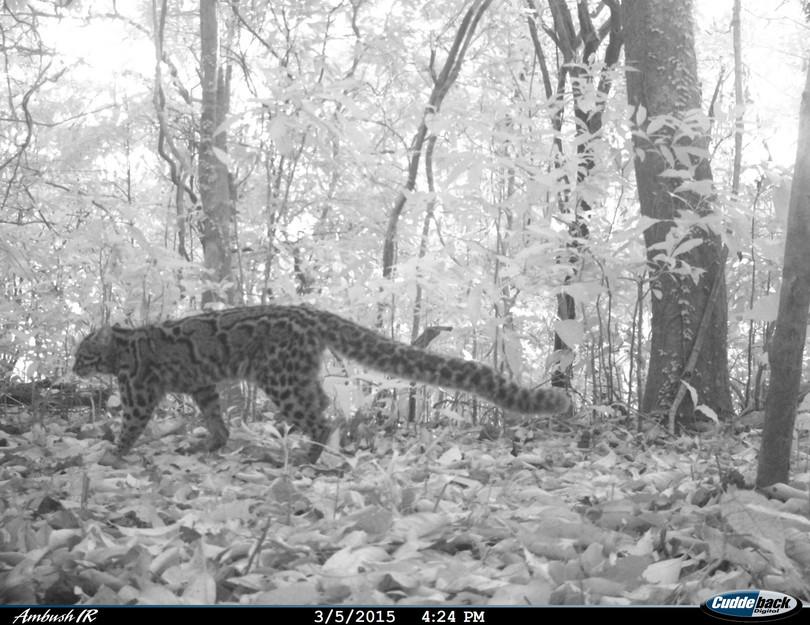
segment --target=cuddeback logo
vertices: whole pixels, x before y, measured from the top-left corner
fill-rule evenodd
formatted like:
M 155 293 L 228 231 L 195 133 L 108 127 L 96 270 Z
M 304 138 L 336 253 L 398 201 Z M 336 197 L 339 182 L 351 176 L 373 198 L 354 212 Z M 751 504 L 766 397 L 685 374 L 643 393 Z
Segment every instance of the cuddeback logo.
M 700 607 L 710 615 L 726 620 L 741 621 L 749 621 L 753 620 L 762 621 L 781 619 L 798 612 L 802 606 L 801 602 L 796 598 L 779 592 L 758 590 L 739 590 L 716 595 L 706 600 Z

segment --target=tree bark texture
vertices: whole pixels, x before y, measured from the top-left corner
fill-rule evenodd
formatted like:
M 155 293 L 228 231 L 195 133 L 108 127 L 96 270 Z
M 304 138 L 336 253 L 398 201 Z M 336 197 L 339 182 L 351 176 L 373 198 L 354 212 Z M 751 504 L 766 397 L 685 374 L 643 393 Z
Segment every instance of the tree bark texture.
M 789 205 L 784 264 L 776 326 L 769 353 L 769 360 L 771 368 L 770 382 L 765 404 L 765 421 L 758 463 L 757 486 L 762 487 L 787 481 L 796 407 L 801 379 L 803 353 L 806 337 L 810 299 L 810 177 L 810 72 L 809 68 L 801 101 L 797 155 Z
M 230 188 L 230 177 L 227 166 L 216 153 L 224 157 L 227 147 L 227 134 L 223 131 L 217 132 L 218 126 L 224 121 L 229 105 L 228 82 L 219 60 L 219 45 L 217 7 L 218 3 L 214 0 L 200 0 L 201 69 L 202 77 L 202 101 L 201 110 L 198 178 L 203 215 L 201 239 L 205 266 L 210 271 L 212 280 L 221 285 L 231 281 L 230 228 L 233 211 Z M 231 289 L 208 289 L 202 296 L 203 304 L 224 299 L 232 301 Z
M 698 391 L 698 403 L 707 405 L 723 418 L 731 413 L 727 353 L 727 300 L 720 235 L 708 228 L 692 227 L 689 237 L 703 239 L 701 244 L 678 256 L 678 260 L 656 258 L 662 253 L 661 244 L 675 224 L 673 219 L 690 213 L 705 217 L 712 212 L 710 195 L 676 189 L 684 182 L 681 178 L 661 175 L 665 170 L 680 170 L 696 181 L 712 180 L 710 165 L 704 157 L 709 140 L 705 133 L 683 132 L 684 114 L 700 108 L 701 102 L 694 42 L 693 8 L 691 0 L 625 0 L 623 4 L 628 100 L 635 110 L 634 146 L 636 150 L 635 167 L 641 213 L 657 221 L 644 232 L 651 277 L 651 340 L 649 369 L 641 408 L 643 412 L 667 412 L 683 379 Z M 697 332 L 713 285 L 719 278 L 720 290 L 694 370 L 686 373 L 684 369 L 697 337 Z M 698 282 L 677 271 L 681 263 L 704 270 Z M 678 416 L 691 418 L 695 406 L 688 400 L 679 407 Z M 647 133 L 651 121 L 660 116 L 669 116 L 669 121 Z

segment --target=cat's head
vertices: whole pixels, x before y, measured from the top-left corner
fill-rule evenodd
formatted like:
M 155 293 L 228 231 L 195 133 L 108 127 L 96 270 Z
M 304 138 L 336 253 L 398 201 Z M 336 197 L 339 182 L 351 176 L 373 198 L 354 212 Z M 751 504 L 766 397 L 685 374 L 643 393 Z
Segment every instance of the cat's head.
M 114 373 L 113 364 L 113 343 L 112 328 L 106 326 L 91 333 L 82 340 L 76 351 L 73 372 L 82 377 L 95 373 Z

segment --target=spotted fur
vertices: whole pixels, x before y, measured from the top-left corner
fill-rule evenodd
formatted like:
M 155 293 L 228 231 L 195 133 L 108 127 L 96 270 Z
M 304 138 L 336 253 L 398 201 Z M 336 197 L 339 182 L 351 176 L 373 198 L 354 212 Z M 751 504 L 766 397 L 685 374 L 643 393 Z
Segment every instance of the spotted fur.
M 306 432 L 314 442 L 309 458 L 316 460 L 330 431 L 324 412 L 329 402 L 318 378 L 323 352 L 328 348 L 365 366 L 409 380 L 466 391 L 482 397 L 503 408 L 523 413 L 551 413 L 566 410 L 569 402 L 563 391 L 551 389 L 530 389 L 517 385 L 491 368 L 475 362 L 437 354 L 390 339 L 332 313 L 304 306 L 270 306 L 239 307 L 136 328 L 104 327 L 85 337 L 77 349 L 74 372 L 82 377 L 96 372 L 117 376 L 124 415 L 117 450 L 122 454 L 130 450 L 144 429 L 159 401 L 169 392 L 188 393 L 198 404 L 209 432 L 209 449 L 217 449 L 226 443 L 229 432 L 222 419 L 216 383 L 231 379 L 246 379 L 257 383 L 278 407 L 283 419 Z

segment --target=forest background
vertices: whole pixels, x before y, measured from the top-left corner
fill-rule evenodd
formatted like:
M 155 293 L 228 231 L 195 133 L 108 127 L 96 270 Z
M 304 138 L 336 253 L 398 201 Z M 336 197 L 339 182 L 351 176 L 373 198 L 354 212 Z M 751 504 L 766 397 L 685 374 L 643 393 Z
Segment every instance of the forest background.
M 680 0 L 333 0 L 3 0 L 0 32 L 0 603 L 511 604 L 695 604 L 734 588 L 764 588 L 808 598 L 807 439 L 810 405 L 800 388 L 810 293 L 810 83 L 806 83 L 809 8 L 805 1 Z M 418 418 L 425 427 L 378 429 L 368 447 L 331 447 L 314 466 L 290 464 L 285 431 L 230 409 L 231 443 L 218 454 L 188 454 L 182 404 L 167 402 L 136 450 L 114 467 L 102 462 L 115 400 L 51 403 L 76 382 L 69 372 L 78 340 L 102 324 L 141 325 L 211 307 L 271 303 L 310 303 L 429 350 L 483 361 L 528 385 L 551 383 L 572 395 L 574 412 L 504 427 L 500 412 L 468 398 L 425 390 L 397 416 Z M 408 387 L 327 358 L 325 377 L 331 416 L 351 418 L 387 389 Z
M 762 407 L 778 296 L 807 30 L 802 3 L 695 2 L 693 19 L 689 3 L 379 2 L 46 2 L 6 0 L 2 20 L 3 80 L 0 228 L 0 380 L 55 378 L 68 371 L 78 336 L 110 320 L 138 325 L 184 314 L 205 305 L 308 301 L 410 343 L 428 326 L 453 326 L 434 345 L 441 350 L 481 360 L 534 384 L 547 380 L 572 390 L 590 415 L 668 415 L 715 422 Z M 663 17 L 675 39 L 670 68 L 659 72 L 671 88 L 669 109 L 632 81 L 635 69 L 624 57 L 667 42 L 667 34 L 637 29 L 643 12 Z M 665 196 L 677 199 L 659 216 L 639 208 L 638 176 L 665 179 Z M 689 360 L 703 314 L 715 303 L 727 313 L 711 318 L 707 350 L 690 369 Z M 348 415 L 363 397 L 336 395 L 338 410 Z M 685 83 L 669 75 L 684 66 Z M 644 174 L 645 162 L 664 166 Z

